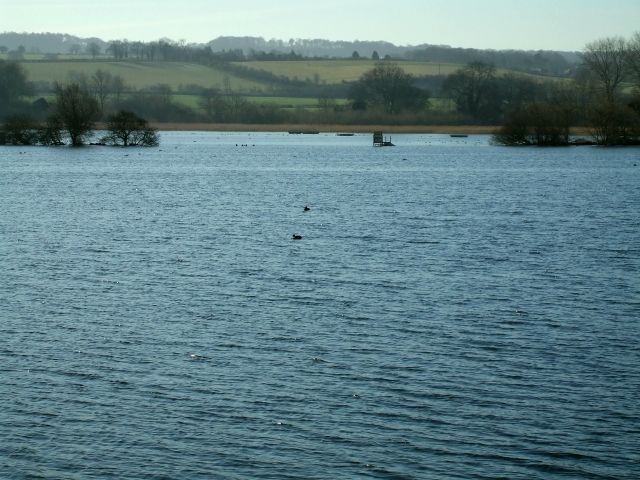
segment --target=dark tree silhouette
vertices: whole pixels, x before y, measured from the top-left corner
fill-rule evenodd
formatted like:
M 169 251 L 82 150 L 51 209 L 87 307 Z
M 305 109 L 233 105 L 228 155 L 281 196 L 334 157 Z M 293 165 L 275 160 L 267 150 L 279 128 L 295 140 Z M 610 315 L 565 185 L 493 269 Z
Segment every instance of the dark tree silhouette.
M 443 85 L 443 90 L 448 93 L 455 102 L 459 111 L 470 115 L 477 118 L 482 116 L 491 100 L 492 92 L 496 88 L 495 75 L 495 66 L 479 62 L 472 62 L 456 72 L 448 76 Z
M 26 74 L 23 68 L 19 63 L 0 60 L 0 114 L 2 110 L 18 100 L 21 97 L 29 94 L 30 90 Z
M 611 37 L 598 40 L 590 43 L 586 45 L 583 55 L 583 61 L 596 76 L 600 83 L 606 99 L 611 103 L 615 98 L 616 94 L 625 78 L 627 68 L 628 54 L 625 39 L 618 37 Z
M 107 122 L 107 129 L 110 133 L 101 140 L 107 144 L 123 146 L 155 146 L 159 144 L 159 138 L 156 129 L 149 127 L 148 122 L 131 112 L 125 111 L 120 111 L 119 113 L 109 116 Z
M 98 102 L 86 91 L 77 84 L 73 84 L 65 86 L 56 83 L 56 113 L 69 136 L 73 146 L 78 146 L 83 145 L 87 137 L 91 135 L 93 131 L 95 121 L 99 112 Z
M 428 92 L 413 85 L 414 78 L 395 63 L 379 62 L 373 69 L 365 73 L 351 88 L 349 94 L 354 109 L 363 109 L 370 105 L 381 107 L 387 114 L 395 114 L 405 110 L 418 110 L 424 107 L 428 100 Z

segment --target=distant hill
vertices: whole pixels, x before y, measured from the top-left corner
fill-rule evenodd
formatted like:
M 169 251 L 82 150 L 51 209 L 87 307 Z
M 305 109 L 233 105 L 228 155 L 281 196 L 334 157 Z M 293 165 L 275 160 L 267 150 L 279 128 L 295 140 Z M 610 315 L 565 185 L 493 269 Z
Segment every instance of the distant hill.
M 240 36 L 221 36 L 205 44 L 192 44 L 193 47 L 210 47 L 214 52 L 229 51 L 241 52 L 249 59 L 257 52 L 288 54 L 292 51 L 303 57 L 318 58 L 351 58 L 355 52 L 362 58 L 371 58 L 375 51 L 381 59 L 388 55 L 393 58 L 436 63 L 448 63 L 463 64 L 475 61 L 482 61 L 495 64 L 497 67 L 547 75 L 568 75 L 580 61 L 578 52 L 501 50 L 484 50 L 469 48 L 455 48 L 445 45 L 431 45 L 427 44 L 400 46 L 384 41 L 334 41 L 323 39 L 291 39 L 287 41 L 276 39 L 266 40 L 262 37 Z M 60 54 L 85 52 L 88 45 L 95 42 L 104 52 L 110 43 L 98 38 L 84 38 L 58 33 L 26 33 L 6 32 L 0 34 L 0 46 L 10 51 L 23 47 L 26 53 Z M 170 44 L 171 40 L 163 39 Z
M 81 51 L 85 50 L 87 45 L 91 43 L 97 43 L 103 51 L 109 43 L 97 38 L 82 38 L 70 35 L 57 33 L 27 33 L 5 32 L 0 34 L 0 47 L 4 46 L 9 50 L 17 50 L 20 46 L 24 47 L 27 53 L 45 53 L 59 54 L 68 53 L 76 48 L 76 46 L 80 47 Z
M 427 44 L 403 46 L 397 46 L 389 42 L 381 41 L 333 41 L 322 39 L 292 39 L 288 41 L 274 39 L 266 40 L 261 37 L 217 37 L 207 44 L 214 51 L 242 50 L 245 55 L 250 56 L 252 52 L 265 52 L 288 53 L 292 51 L 305 57 L 336 58 L 350 58 L 356 51 L 361 58 L 371 58 L 375 51 L 381 59 L 387 55 L 394 58 L 437 63 L 465 64 L 474 61 L 481 61 L 493 64 L 500 68 L 512 69 L 534 73 L 557 75 L 567 75 L 580 61 L 579 52 L 504 50 L 485 50 L 469 48 L 456 48 L 445 45 L 431 45 Z
M 392 43 L 384 41 L 332 41 L 324 39 L 291 39 L 287 41 L 275 39 L 266 40 L 261 37 L 244 37 L 222 36 L 210 41 L 207 45 L 211 47 L 213 51 L 232 50 L 240 49 L 247 55 L 253 51 L 260 52 L 269 52 L 288 53 L 292 51 L 303 56 L 310 57 L 344 58 L 351 57 L 355 51 L 362 57 L 371 57 L 375 50 L 382 57 L 388 55 L 396 57 L 403 56 L 409 51 L 418 47 L 406 46 L 397 46 Z

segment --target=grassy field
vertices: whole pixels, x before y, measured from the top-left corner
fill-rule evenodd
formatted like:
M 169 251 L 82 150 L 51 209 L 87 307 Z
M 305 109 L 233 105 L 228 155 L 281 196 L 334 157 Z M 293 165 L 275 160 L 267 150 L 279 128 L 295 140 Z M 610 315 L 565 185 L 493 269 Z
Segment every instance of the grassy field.
M 278 76 L 285 76 L 291 79 L 317 81 L 328 84 L 340 83 L 344 81 L 356 81 L 366 72 L 374 68 L 377 62 L 372 60 L 316 60 L 312 61 L 260 61 L 238 62 L 239 65 L 258 70 L 266 71 Z M 417 77 L 424 76 L 449 75 L 464 67 L 462 64 L 421 62 L 415 61 L 393 61 L 406 72 Z M 499 68 L 495 71 L 499 75 L 507 73 L 515 73 L 522 76 L 544 80 L 564 80 L 551 77 L 513 71 Z
M 276 105 L 281 108 L 314 110 L 318 108 L 317 97 L 302 98 L 296 97 L 269 96 L 273 89 L 270 85 L 236 76 L 223 70 L 193 63 L 171 62 L 117 62 L 101 60 L 97 61 L 86 60 L 80 61 L 59 60 L 57 61 L 26 61 L 22 63 L 29 80 L 34 82 L 69 81 L 72 73 L 83 74 L 90 78 L 98 69 L 106 70 L 114 75 L 120 75 L 128 85 L 137 89 L 160 84 L 169 85 L 175 93 L 173 100 L 198 110 L 198 97 L 193 95 L 180 94 L 180 86 L 194 85 L 224 89 L 226 79 L 233 91 L 246 96 L 248 100 L 255 103 Z M 361 75 L 375 66 L 376 62 L 371 60 L 347 60 L 288 61 L 265 61 L 243 62 L 238 64 L 249 68 L 268 71 L 276 75 L 329 84 L 333 84 L 357 80 Z M 409 73 L 417 76 L 449 74 L 462 67 L 458 64 L 442 64 L 423 62 L 399 61 L 398 65 Z M 449 112 L 456 109 L 449 99 L 432 98 L 430 102 L 434 111 Z M 346 99 L 335 99 L 338 104 L 346 104 Z
M 372 60 L 318 60 L 314 61 L 254 61 L 238 63 L 243 66 L 258 70 L 267 71 L 279 76 L 285 76 L 292 79 L 296 78 L 300 80 L 308 79 L 313 81 L 317 79 L 321 82 L 329 84 L 345 81 L 355 81 L 367 71 L 375 67 L 376 62 Z M 435 75 L 447 75 L 459 69 L 463 65 L 455 64 L 402 61 L 396 63 L 408 73 L 416 76 Z
M 68 81 L 72 72 L 90 76 L 98 69 L 106 70 L 115 75 L 120 75 L 128 85 L 137 88 L 160 84 L 167 84 L 176 92 L 180 86 L 192 84 L 207 87 L 223 88 L 227 78 L 231 89 L 242 94 L 260 93 L 268 95 L 272 87 L 265 83 L 237 76 L 220 69 L 197 64 L 177 62 L 147 62 L 77 61 L 57 60 L 59 61 L 26 61 L 22 63 L 30 80 L 35 82 Z M 277 76 L 283 76 L 291 79 L 308 80 L 325 84 L 337 84 L 356 80 L 375 66 L 376 62 L 371 60 L 320 60 L 316 61 L 264 61 L 242 62 L 237 64 L 251 69 L 267 71 Z M 463 66 L 458 64 L 401 61 L 397 64 L 408 73 L 416 76 L 449 75 Z M 505 73 L 501 69 L 497 73 Z
M 245 93 L 264 91 L 269 88 L 263 83 L 239 77 L 218 69 L 196 64 L 175 62 L 139 63 L 133 62 L 87 61 L 60 61 L 27 61 L 22 63 L 30 80 L 35 82 L 52 81 L 64 82 L 69 80 L 70 73 L 74 72 L 91 76 L 96 70 L 101 69 L 122 77 L 128 85 L 138 88 L 162 83 L 171 86 L 175 91 L 182 85 L 192 84 L 208 87 L 222 88 L 227 77 L 233 90 Z M 253 69 L 267 71 L 277 76 L 283 76 L 293 79 L 317 81 L 328 84 L 357 80 L 361 75 L 375 66 L 375 62 L 367 60 L 321 60 L 313 61 L 242 62 L 238 64 Z M 423 62 L 399 62 L 400 66 L 407 72 L 417 76 L 444 74 L 449 74 L 461 67 L 456 64 L 435 64 Z
M 260 105 L 272 105 L 282 109 L 293 109 L 316 110 L 319 108 L 317 99 L 308 97 L 286 97 L 264 96 L 245 96 L 244 98 L 249 102 Z M 199 97 L 196 95 L 186 95 L 178 94 L 173 96 L 173 100 L 178 103 L 194 109 L 200 112 Z M 345 105 L 349 102 L 345 99 L 334 99 L 338 105 Z
M 274 105 L 280 108 L 291 109 L 299 108 L 309 110 L 318 109 L 318 104 L 317 99 L 313 98 L 297 97 L 277 97 L 255 96 L 245 96 L 244 98 L 249 102 L 262 105 Z M 199 109 L 199 97 L 195 95 L 174 95 L 173 97 L 174 101 L 195 109 Z M 346 100 L 337 98 L 336 103 L 346 103 Z
M 99 61 L 61 61 L 29 61 L 21 63 L 27 72 L 29 80 L 34 82 L 69 81 L 72 74 L 80 74 L 90 77 L 99 69 L 105 70 L 114 75 L 120 75 L 126 84 L 138 89 L 159 84 L 167 84 L 177 93 L 181 85 L 195 84 L 205 87 L 216 87 L 222 89 L 227 77 L 233 90 L 248 95 L 247 100 L 255 103 L 276 105 L 281 108 L 294 109 L 299 108 L 312 110 L 318 107 L 317 98 L 282 97 L 268 96 L 269 87 L 264 84 L 234 76 L 220 70 L 196 64 L 173 62 L 143 63 Z M 328 61 L 250 62 L 245 64 L 251 68 L 268 67 L 274 74 L 300 78 L 301 75 L 319 73 L 321 81 L 328 83 L 336 83 L 357 79 L 361 74 L 374 66 L 375 62 L 364 60 L 357 61 L 347 60 L 326 60 Z M 402 67 L 413 73 L 423 75 L 439 71 L 437 65 L 417 62 L 403 62 Z M 193 95 L 175 94 L 174 100 L 190 107 L 198 109 L 198 97 Z M 435 99 L 432 102 L 432 107 L 442 110 L 447 110 L 448 106 Z M 458 65 L 441 65 L 440 72 L 454 71 Z M 346 104 L 346 99 L 335 99 L 338 104 Z
M 243 98 L 252 103 L 262 105 L 273 105 L 279 108 L 286 109 L 293 109 L 316 110 L 319 108 L 317 99 L 305 97 L 278 97 L 256 96 L 246 96 Z M 197 111 L 200 111 L 199 97 L 197 95 L 179 94 L 174 94 L 172 97 L 176 103 L 184 105 Z M 55 101 L 55 95 L 50 94 L 44 95 L 36 95 L 29 97 L 32 102 L 39 98 L 43 98 L 50 102 Z M 335 99 L 337 105 L 345 105 L 348 103 L 346 99 Z M 439 103 L 438 99 L 435 103 Z
M 114 75 L 119 75 L 124 79 L 125 83 L 136 88 L 159 84 L 167 84 L 175 90 L 182 85 L 194 84 L 206 87 L 215 87 L 222 88 L 227 77 L 232 89 L 242 92 L 262 91 L 265 87 L 261 83 L 236 77 L 218 69 L 196 64 L 173 62 L 143 63 L 90 61 L 82 62 L 56 61 L 45 62 L 22 62 L 29 80 L 34 82 L 45 81 L 55 81 L 64 82 L 69 80 L 70 74 L 74 72 L 91 76 L 96 70 L 101 69 L 109 72 Z

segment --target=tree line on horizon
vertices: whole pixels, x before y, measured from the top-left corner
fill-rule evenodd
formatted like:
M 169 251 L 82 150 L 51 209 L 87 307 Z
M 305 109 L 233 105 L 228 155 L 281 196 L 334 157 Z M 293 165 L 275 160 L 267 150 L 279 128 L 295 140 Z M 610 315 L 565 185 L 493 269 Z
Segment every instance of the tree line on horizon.
M 241 37 L 222 36 L 203 44 L 189 43 L 184 40 L 175 41 L 167 38 L 146 42 L 122 39 L 107 42 L 95 37 L 81 38 L 65 34 L 0 32 L 0 53 L 11 54 L 10 59 L 20 60 L 28 53 L 41 53 L 52 59 L 62 54 L 98 56 L 108 56 L 114 59 L 135 59 L 139 61 L 169 61 L 173 59 L 188 61 L 195 59 L 238 61 L 292 59 L 317 59 L 352 58 L 357 53 L 359 58 L 372 58 L 375 52 L 382 58 L 388 57 L 398 60 L 428 61 L 435 63 L 465 63 L 480 61 L 493 64 L 500 68 L 552 75 L 568 75 L 579 60 L 577 53 L 546 50 L 529 51 L 505 49 L 501 50 L 465 48 L 428 44 L 400 46 L 384 41 L 335 41 L 323 39 L 294 39 L 284 40 L 245 36 Z
M 161 84 L 136 91 L 126 85 L 121 77 L 99 69 L 92 75 L 74 75 L 67 85 L 54 85 L 56 100 L 50 104 L 43 97 L 30 104 L 23 99 L 30 93 L 29 83 L 20 64 L 16 62 L 0 62 L 0 118 L 5 118 L 5 127 L 15 115 L 31 116 L 34 122 L 45 122 L 61 105 L 60 92 L 72 87 L 83 94 L 82 98 L 93 103 L 93 121 L 105 121 L 120 112 L 130 112 L 138 117 L 158 121 L 238 123 L 417 124 L 504 124 L 494 138 L 497 143 L 512 145 L 561 145 L 569 143 L 570 126 L 589 127 L 596 144 L 637 144 L 640 137 L 640 32 L 629 39 L 607 38 L 588 43 L 582 54 L 582 64 L 571 79 L 547 81 L 514 73 L 500 73 L 495 65 L 476 60 L 441 79 L 440 94 L 448 97 L 455 107 L 455 112 L 442 112 L 430 106 L 431 93 L 418 78 L 406 73 L 399 63 L 387 59 L 379 61 L 356 81 L 339 86 L 347 104 L 337 104 L 334 91 L 314 81 L 318 109 L 314 111 L 297 110 L 285 111 L 273 105 L 258 105 L 234 90 L 227 78 L 223 87 L 193 87 L 198 99 L 198 111 L 174 101 L 171 87 Z

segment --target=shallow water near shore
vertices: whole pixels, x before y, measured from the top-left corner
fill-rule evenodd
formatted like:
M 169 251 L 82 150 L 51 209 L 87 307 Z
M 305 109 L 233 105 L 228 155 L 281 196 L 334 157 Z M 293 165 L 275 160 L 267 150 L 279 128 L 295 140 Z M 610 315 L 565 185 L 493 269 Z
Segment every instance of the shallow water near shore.
M 416 478 L 635 479 L 640 475 L 640 148 L 510 148 L 490 146 L 488 136 L 392 135 L 395 148 L 372 148 L 370 135 L 165 132 L 157 149 L 0 147 L 0 479 Z

